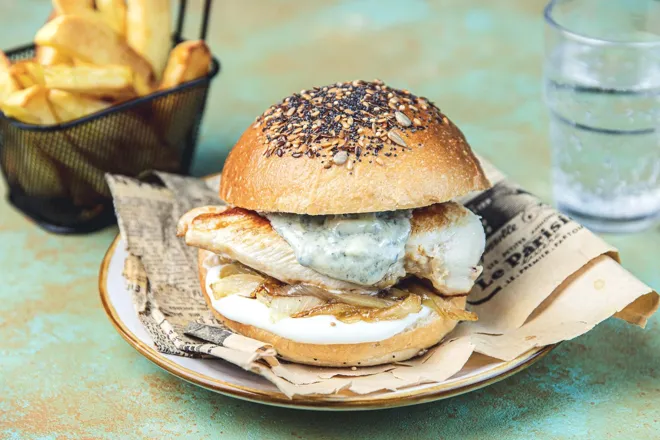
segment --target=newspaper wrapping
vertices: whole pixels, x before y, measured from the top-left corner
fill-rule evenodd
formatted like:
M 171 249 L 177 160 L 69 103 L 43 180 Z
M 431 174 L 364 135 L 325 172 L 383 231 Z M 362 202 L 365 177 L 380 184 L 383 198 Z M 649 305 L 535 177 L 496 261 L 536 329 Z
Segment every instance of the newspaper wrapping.
M 401 363 L 359 368 L 321 368 L 277 361 L 275 350 L 269 345 L 234 333 L 213 318 L 203 298 L 198 279 L 197 250 L 187 246 L 174 235 L 180 216 L 194 207 L 223 204 L 218 196 L 219 177 L 203 180 L 156 172 L 142 181 L 115 175 L 106 176 L 114 199 L 121 236 L 129 254 L 125 262 L 124 276 L 139 318 L 160 352 L 185 356 L 211 356 L 220 358 L 260 375 L 272 382 L 287 396 L 318 394 L 378 394 L 426 383 L 441 383 L 485 356 L 509 361 L 532 349 L 571 339 L 586 332 L 612 315 L 642 327 L 658 307 L 660 296 L 619 265 L 617 250 L 589 231 L 508 180 L 488 162 L 481 160 L 493 188 L 457 200 L 481 217 L 486 234 L 486 248 L 483 258 L 483 272 L 468 297 L 468 308 L 478 314 L 479 321 L 460 323 L 444 341 L 417 358 Z

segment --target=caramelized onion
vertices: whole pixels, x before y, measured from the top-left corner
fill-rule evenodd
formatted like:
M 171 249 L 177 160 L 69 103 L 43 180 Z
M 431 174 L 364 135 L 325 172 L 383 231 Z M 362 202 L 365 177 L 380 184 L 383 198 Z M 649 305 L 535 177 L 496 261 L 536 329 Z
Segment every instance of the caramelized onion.
M 440 316 L 447 319 L 458 321 L 477 321 L 478 319 L 477 315 L 473 312 L 468 311 L 462 308 L 456 306 L 448 299 L 434 294 L 430 294 L 423 300 L 423 304 L 431 308 Z
M 370 310 L 367 317 L 373 320 L 394 320 L 403 318 L 409 314 L 419 312 L 422 308 L 422 300 L 420 296 L 414 294 L 410 294 L 402 301 L 396 303 L 392 306 L 388 308 L 379 310 Z
M 223 265 L 219 272 L 219 277 L 224 278 L 232 275 L 241 274 L 248 274 L 257 275 L 259 274 L 246 266 L 239 263 L 233 263 L 229 264 Z
M 256 296 L 256 292 L 264 283 L 264 278 L 256 275 L 248 274 L 236 274 L 221 278 L 210 285 L 213 295 L 216 300 L 230 295 L 237 294 L 246 297 L 254 298 Z
M 359 321 L 361 318 L 359 313 L 362 309 L 358 307 L 343 303 L 329 303 L 297 314 L 292 317 L 299 318 L 323 315 L 330 315 L 334 316 L 341 321 L 349 323 Z
M 231 263 L 223 266 L 219 273 L 220 279 L 211 285 L 213 296 L 217 299 L 234 294 L 256 299 L 268 306 L 273 312 L 274 318 L 292 317 L 296 318 L 324 315 L 332 315 L 342 322 L 349 323 L 360 321 L 373 322 L 385 320 L 396 320 L 404 318 L 411 313 L 416 313 L 421 310 L 422 304 L 430 308 L 443 318 L 459 321 L 477 321 L 476 314 L 455 306 L 451 300 L 436 293 L 434 289 L 417 280 L 412 279 L 404 281 L 399 287 L 393 287 L 382 292 L 377 296 L 352 292 L 337 294 L 318 287 L 307 285 L 285 285 L 270 277 L 261 274 L 239 263 Z
M 388 308 L 396 303 L 392 300 L 386 299 L 366 294 L 348 293 L 337 294 L 318 287 L 300 284 L 298 285 L 282 285 L 268 291 L 272 294 L 282 296 L 313 296 L 328 302 L 344 303 L 359 307 L 378 308 Z
M 344 303 L 355 306 L 360 307 L 379 309 L 386 309 L 397 303 L 395 301 L 365 294 L 349 293 L 344 293 L 342 294 L 337 294 L 334 299 L 338 302 Z
M 458 321 L 474 321 L 478 320 L 477 314 L 473 313 L 455 305 L 450 298 L 445 297 L 436 293 L 434 289 L 428 287 L 420 282 L 413 282 L 406 286 L 408 290 L 422 296 L 424 305 L 431 308 L 440 316 L 446 319 Z
M 269 307 L 273 313 L 275 318 L 280 318 L 288 317 L 325 304 L 325 301 L 314 296 L 282 296 L 270 294 L 268 290 L 264 288 L 265 289 L 258 289 L 256 293 L 256 299 Z
M 334 303 L 326 304 L 298 314 L 293 317 L 308 317 L 322 315 L 333 315 L 339 320 L 346 323 L 352 323 L 358 321 L 362 321 L 373 322 L 387 320 L 396 320 L 404 318 L 411 313 L 418 313 L 421 309 L 421 298 L 417 295 L 410 295 L 402 301 L 397 302 L 386 308 L 371 308 L 356 306 L 344 303 Z

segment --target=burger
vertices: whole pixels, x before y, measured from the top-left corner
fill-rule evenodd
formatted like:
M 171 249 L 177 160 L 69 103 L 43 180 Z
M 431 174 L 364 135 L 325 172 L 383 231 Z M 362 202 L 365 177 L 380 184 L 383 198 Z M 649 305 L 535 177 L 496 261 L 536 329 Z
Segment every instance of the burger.
M 204 297 L 215 316 L 233 332 L 271 344 L 282 358 L 299 363 L 322 366 L 366 366 L 407 360 L 441 341 L 461 321 L 478 319 L 474 313 L 465 310 L 466 297 L 481 271 L 479 264 L 486 240 L 480 218 L 452 199 L 490 186 L 462 132 L 429 100 L 378 82 L 353 81 L 303 90 L 270 107 L 244 132 L 226 160 L 222 174 L 219 196 L 227 205 L 195 208 L 180 219 L 177 232 L 189 246 L 199 248 L 199 277 Z

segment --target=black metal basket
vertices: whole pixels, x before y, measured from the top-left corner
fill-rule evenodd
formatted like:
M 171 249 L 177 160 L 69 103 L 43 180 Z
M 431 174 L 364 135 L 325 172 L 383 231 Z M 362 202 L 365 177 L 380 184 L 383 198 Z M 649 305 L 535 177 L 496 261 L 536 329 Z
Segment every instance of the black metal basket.
M 206 76 L 170 89 L 122 103 L 81 119 L 56 125 L 44 126 L 27 124 L 5 116 L 0 111 L 0 167 L 8 185 L 8 199 L 14 206 L 46 230 L 58 233 L 85 233 L 102 229 L 115 221 L 110 194 L 104 178 L 104 173 L 116 173 L 133 176 L 152 169 L 187 174 L 191 163 L 211 80 L 219 73 L 220 65 L 217 59 L 213 58 L 211 70 Z M 12 61 L 34 57 L 34 45 L 28 45 L 6 52 Z M 181 0 L 173 44 L 180 42 L 187 1 Z M 211 0 L 206 0 L 200 38 L 205 40 Z

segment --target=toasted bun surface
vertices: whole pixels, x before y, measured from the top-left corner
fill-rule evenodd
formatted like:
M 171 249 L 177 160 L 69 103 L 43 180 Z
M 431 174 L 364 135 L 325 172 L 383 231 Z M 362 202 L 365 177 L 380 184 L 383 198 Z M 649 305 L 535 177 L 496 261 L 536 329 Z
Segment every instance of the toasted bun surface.
M 207 304 L 217 319 L 224 323 L 228 328 L 237 333 L 272 345 L 280 357 L 295 362 L 309 365 L 338 367 L 347 366 L 366 366 L 382 364 L 410 359 L 421 351 L 438 343 L 456 326 L 457 321 L 444 319 L 433 313 L 427 318 L 419 322 L 413 327 L 382 341 L 352 344 L 318 344 L 302 343 L 281 337 L 271 332 L 256 327 L 231 320 L 225 317 L 212 307 L 211 292 L 207 292 L 205 280 L 207 271 L 202 262 L 213 253 L 201 249 L 198 254 L 199 277 L 202 290 Z M 458 307 L 464 308 L 466 303 L 466 296 L 452 298 L 452 302 Z
M 490 187 L 481 167 L 460 130 L 429 101 L 401 90 L 391 88 L 380 82 L 355 81 L 317 88 L 287 97 L 281 103 L 271 107 L 246 130 L 230 153 L 224 166 L 220 197 L 229 204 L 258 211 L 317 215 L 372 212 L 415 208 L 444 202 L 472 191 Z

